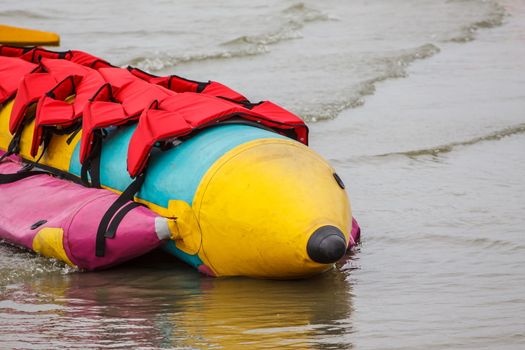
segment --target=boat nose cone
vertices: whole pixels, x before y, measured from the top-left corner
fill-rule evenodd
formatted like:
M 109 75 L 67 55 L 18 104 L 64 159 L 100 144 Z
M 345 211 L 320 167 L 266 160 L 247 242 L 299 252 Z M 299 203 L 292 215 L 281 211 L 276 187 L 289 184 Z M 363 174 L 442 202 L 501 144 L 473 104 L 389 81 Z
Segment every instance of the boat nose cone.
M 307 247 L 307 251 L 308 255 L 313 261 L 324 264 L 328 264 L 335 263 L 343 257 L 346 251 L 347 245 L 343 233 L 337 227 L 331 226 L 322 226 L 315 231 L 308 240 Z
M 345 253 L 351 227 L 351 210 L 347 195 L 334 179 L 334 170 L 325 160 L 304 145 L 292 140 L 274 138 L 270 137 L 251 141 L 229 151 L 210 168 L 199 185 L 192 204 L 201 233 L 199 257 L 218 276 L 245 276 L 282 279 L 307 277 L 330 269 L 332 263 L 339 260 Z

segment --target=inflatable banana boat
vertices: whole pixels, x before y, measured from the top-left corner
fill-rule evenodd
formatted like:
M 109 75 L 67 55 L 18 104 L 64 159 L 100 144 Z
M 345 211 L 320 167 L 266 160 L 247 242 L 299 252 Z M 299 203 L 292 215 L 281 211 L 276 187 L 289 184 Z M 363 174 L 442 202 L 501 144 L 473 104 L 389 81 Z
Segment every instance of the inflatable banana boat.
M 205 274 L 212 276 L 248 276 L 266 278 L 295 278 L 308 276 L 330 269 L 359 240 L 359 227 L 352 216 L 344 184 L 331 166 L 308 147 L 308 128 L 300 118 L 270 101 L 253 103 L 239 93 L 217 82 L 198 82 L 175 76 L 158 77 L 132 67 L 120 68 L 82 51 L 55 52 L 36 47 L 0 46 L 0 199 L 3 208 L 0 212 L 0 238 L 86 270 L 107 268 L 161 247 Z

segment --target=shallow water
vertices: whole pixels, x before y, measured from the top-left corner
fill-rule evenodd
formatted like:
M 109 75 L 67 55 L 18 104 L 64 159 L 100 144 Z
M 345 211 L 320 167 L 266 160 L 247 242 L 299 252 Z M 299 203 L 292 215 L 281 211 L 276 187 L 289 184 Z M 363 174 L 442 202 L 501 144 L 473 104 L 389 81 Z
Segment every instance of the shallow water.
M 4 1 L 0 6 L 0 22 L 57 31 L 62 35 L 63 47 L 90 51 L 121 65 L 132 64 L 160 74 L 171 72 L 195 79 L 216 79 L 248 94 L 253 99 L 270 98 L 310 120 L 311 146 L 332 161 L 347 185 L 355 214 L 363 227 L 363 244 L 335 269 L 312 280 L 287 282 L 206 278 L 171 259 L 141 259 L 115 270 L 83 274 L 4 244 L 0 245 L 0 348 L 165 348 L 198 349 L 218 348 L 379 349 L 481 349 L 519 349 L 525 347 L 525 245 L 524 238 L 525 175 L 525 2 L 521 1 L 417 0 L 300 2 L 294 1 L 210 2 L 158 2 L 93 1 L 88 3 L 17 1 Z

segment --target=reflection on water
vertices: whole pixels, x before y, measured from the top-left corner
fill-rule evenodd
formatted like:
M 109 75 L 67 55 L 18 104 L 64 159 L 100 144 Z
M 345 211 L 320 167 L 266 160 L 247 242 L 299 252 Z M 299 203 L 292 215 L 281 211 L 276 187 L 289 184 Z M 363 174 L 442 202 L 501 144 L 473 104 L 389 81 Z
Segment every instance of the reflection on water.
M 2 348 L 22 348 L 45 344 L 50 347 L 76 347 L 80 348 L 114 346 L 117 338 L 119 347 L 216 348 L 236 349 L 259 348 L 341 349 L 351 348 L 346 336 L 352 332 L 350 317 L 352 311 L 351 286 L 345 279 L 345 273 L 335 270 L 309 280 L 287 281 L 273 281 L 238 278 L 215 279 L 202 277 L 196 272 L 167 257 L 162 261 L 152 261 L 151 256 L 140 259 L 120 268 L 97 273 L 64 272 L 60 269 L 33 276 L 25 275 L 0 285 L 0 339 Z M 42 269 L 48 269 L 46 260 L 39 260 Z M 15 248 L 0 247 L 16 253 Z M 24 330 L 24 336 L 20 338 L 20 330 Z

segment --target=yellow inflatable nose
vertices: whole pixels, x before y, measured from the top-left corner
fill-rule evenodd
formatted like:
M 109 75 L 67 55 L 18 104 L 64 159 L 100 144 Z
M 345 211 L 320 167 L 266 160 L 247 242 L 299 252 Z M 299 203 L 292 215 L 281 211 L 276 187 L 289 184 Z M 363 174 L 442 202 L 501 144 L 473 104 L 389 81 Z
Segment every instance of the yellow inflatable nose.
M 227 153 L 212 166 L 203 179 L 197 191 L 193 205 L 202 232 L 202 242 L 199 257 L 217 276 L 240 275 L 268 278 L 298 278 L 318 273 L 328 269 L 345 254 L 351 226 L 351 213 L 347 194 L 335 177 L 333 168 L 323 159 L 309 148 L 292 140 L 270 138 L 255 140 L 239 146 Z

